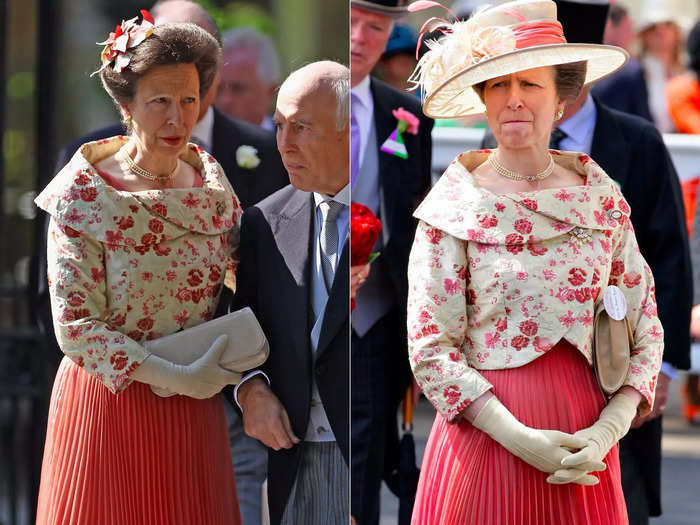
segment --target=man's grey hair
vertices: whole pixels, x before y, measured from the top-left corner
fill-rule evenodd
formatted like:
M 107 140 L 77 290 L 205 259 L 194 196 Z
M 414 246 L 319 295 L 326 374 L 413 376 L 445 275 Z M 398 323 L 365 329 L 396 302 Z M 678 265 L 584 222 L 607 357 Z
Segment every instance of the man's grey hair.
M 222 38 L 223 56 L 224 65 L 226 62 L 226 54 L 234 50 L 249 50 L 255 54 L 257 63 L 257 72 L 261 80 L 268 85 L 276 85 L 280 83 L 281 73 L 280 59 L 275 47 L 273 40 L 268 36 L 261 33 L 251 28 L 236 28 L 225 32 Z
M 347 128 L 350 117 L 350 88 L 349 69 L 346 73 L 329 79 L 330 87 L 336 98 L 337 107 L 336 108 L 336 130 L 340 131 Z

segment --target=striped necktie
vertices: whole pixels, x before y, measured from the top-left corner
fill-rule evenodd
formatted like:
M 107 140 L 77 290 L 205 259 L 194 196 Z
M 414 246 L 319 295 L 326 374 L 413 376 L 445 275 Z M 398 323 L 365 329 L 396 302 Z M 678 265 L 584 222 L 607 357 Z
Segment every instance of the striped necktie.
M 333 282 L 338 253 L 338 235 L 336 219 L 344 205 L 338 201 L 330 200 L 325 200 L 319 204 L 321 211 L 323 220 L 320 235 L 320 242 L 322 269 L 326 289 L 330 292 Z

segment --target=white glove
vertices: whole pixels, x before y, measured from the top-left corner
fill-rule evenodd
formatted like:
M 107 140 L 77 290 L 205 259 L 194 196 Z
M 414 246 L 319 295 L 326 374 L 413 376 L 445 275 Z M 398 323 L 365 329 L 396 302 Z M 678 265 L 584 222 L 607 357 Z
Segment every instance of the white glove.
M 229 371 L 219 366 L 219 360 L 226 347 L 228 339 L 227 335 L 220 335 L 203 356 L 188 365 L 178 365 L 154 355 L 150 355 L 132 372 L 131 377 L 136 380 L 151 385 L 152 390 L 157 394 L 166 397 L 175 393 L 199 399 L 206 399 L 218 393 L 225 385 L 238 383 L 241 377 L 239 373 Z
M 472 424 L 487 434 L 513 454 L 532 466 L 543 472 L 551 473 L 561 469 L 562 461 L 572 455 L 570 449 L 579 449 L 586 446 L 586 440 L 566 433 L 554 430 L 540 430 L 529 427 L 518 421 L 495 396 L 489 399 L 474 419 Z M 585 470 L 584 474 L 574 481 L 579 484 L 586 485 L 593 485 L 598 483 L 598 478 L 585 473 L 592 471 L 602 471 L 607 467 L 600 461 L 588 461 L 576 466 L 578 469 Z
M 574 434 L 574 438 L 583 439 L 586 445 L 576 453 L 568 456 L 561 461 L 562 467 L 546 480 L 551 483 L 566 483 L 568 478 L 575 475 L 575 470 L 585 470 L 585 466 L 592 462 L 601 462 L 612 448 L 628 431 L 637 411 L 637 405 L 634 400 L 624 394 L 618 393 L 610 401 L 606 407 L 602 410 L 598 420 L 590 427 L 580 430 Z

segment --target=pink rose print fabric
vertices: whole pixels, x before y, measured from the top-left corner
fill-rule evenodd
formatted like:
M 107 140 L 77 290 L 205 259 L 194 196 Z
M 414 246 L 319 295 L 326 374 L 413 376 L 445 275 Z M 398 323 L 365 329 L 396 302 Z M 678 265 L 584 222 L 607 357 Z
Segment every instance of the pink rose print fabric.
M 227 270 L 235 270 L 241 207 L 221 168 L 211 156 L 193 144 L 180 156 L 202 174 L 202 188 L 171 189 L 134 192 L 120 191 L 109 185 L 98 175 L 93 165 L 117 151 L 127 139 L 116 137 L 84 145 L 38 197 L 35 203 L 51 215 L 48 239 L 48 276 L 57 341 L 64 353 L 85 370 L 99 378 L 111 392 L 117 393 L 128 385 L 130 373 L 148 356 L 142 343 L 209 320 L 213 315 Z
M 611 179 L 586 155 L 564 152 L 555 156 L 555 162 L 585 176 L 587 183 L 579 186 L 497 195 L 477 185 L 469 171 L 485 161 L 490 151 L 466 152 L 455 159 L 414 214 L 420 220 L 409 261 L 408 335 L 410 364 L 422 389 L 441 414 L 451 421 L 473 401 L 492 387 L 478 371 L 520 367 L 543 355 L 564 337 L 592 363 L 593 310 L 607 284 L 619 285 L 626 297 L 635 343 L 631 355 L 631 367 L 625 383 L 635 388 L 645 397 L 639 412 L 648 412 L 653 403 L 654 390 L 663 352 L 663 331 L 657 315 L 653 275 L 640 253 L 629 217 L 630 208 Z

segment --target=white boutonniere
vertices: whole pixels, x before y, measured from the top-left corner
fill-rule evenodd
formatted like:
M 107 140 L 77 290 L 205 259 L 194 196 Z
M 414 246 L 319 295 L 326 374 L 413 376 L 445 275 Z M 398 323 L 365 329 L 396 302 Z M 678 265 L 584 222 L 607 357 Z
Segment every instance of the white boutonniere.
M 242 145 L 237 148 L 236 153 L 236 160 L 239 167 L 246 169 L 253 169 L 257 167 L 260 163 L 260 159 L 257 154 L 257 149 L 251 146 L 247 145 Z

